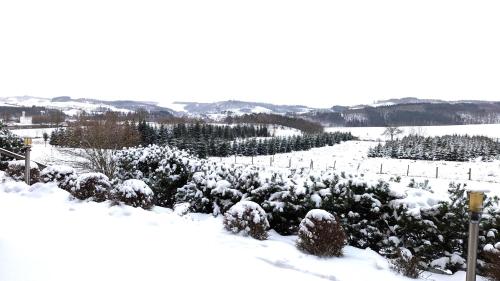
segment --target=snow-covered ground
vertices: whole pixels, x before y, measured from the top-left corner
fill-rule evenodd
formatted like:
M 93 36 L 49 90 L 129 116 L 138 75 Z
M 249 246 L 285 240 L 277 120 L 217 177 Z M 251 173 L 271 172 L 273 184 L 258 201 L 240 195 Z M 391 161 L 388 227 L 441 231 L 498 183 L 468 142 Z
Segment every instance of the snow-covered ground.
M 444 126 L 424 126 L 404 127 L 400 127 L 403 131 L 402 135 L 415 134 L 426 136 L 438 136 L 455 134 L 482 135 L 490 137 L 495 139 L 500 138 L 500 124 L 481 124 L 479 125 L 466 125 Z M 384 127 L 329 127 L 324 130 L 328 132 L 338 131 L 349 132 L 363 140 L 385 140 L 386 136 L 381 136 L 385 129 Z
M 369 148 L 378 144 L 378 142 L 370 141 L 349 141 L 334 146 L 318 148 L 314 148 L 308 151 L 301 151 L 270 156 L 259 156 L 253 157 L 253 164 L 258 165 L 285 168 L 310 168 L 312 162 L 314 170 L 319 170 L 334 166 L 337 170 L 355 174 L 356 173 L 375 174 L 380 173 L 380 167 L 382 163 L 382 173 L 379 177 L 387 179 L 391 177 L 400 176 L 405 180 L 414 179 L 420 182 L 429 181 L 429 185 L 436 186 L 445 191 L 451 181 L 467 183 L 470 188 L 487 189 L 500 195 L 500 189 L 498 185 L 500 181 L 500 161 L 484 162 L 479 161 L 469 162 L 428 161 L 381 158 L 368 158 L 367 153 Z M 212 160 L 228 163 L 236 163 L 252 165 L 252 157 L 231 156 L 223 158 L 212 157 Z M 472 172 L 472 181 L 468 180 L 469 167 Z M 438 167 L 438 179 L 436 179 L 436 167 Z M 409 177 L 406 176 L 409 164 Z
M 36 184 L 30 187 L 7 180 L 0 171 L 0 218 L 2 228 L 0 232 L 0 280 L 4 281 L 115 280 L 251 280 L 326 280 L 349 281 L 353 280 L 390 281 L 412 280 L 393 273 L 385 259 L 369 249 L 365 250 L 349 247 L 345 248 L 343 258 L 319 258 L 299 252 L 295 246 L 296 236 L 283 237 L 272 231 L 268 240 L 261 241 L 228 233 L 223 228 L 221 218 L 214 218 L 208 215 L 192 214 L 181 216 L 169 209 L 156 207 L 151 211 L 125 206 L 110 206 L 109 202 L 99 203 L 71 200 L 68 193 L 52 184 Z M 452 276 L 423 273 L 424 280 L 446 281 L 465 280 L 465 272 L 458 272 Z
M 47 133 L 49 136 L 50 138 L 50 134 L 57 128 L 34 128 L 30 129 L 17 129 L 11 130 L 13 133 L 19 136 L 25 138 L 23 137 L 37 138 L 41 138 L 43 137 L 43 133 Z

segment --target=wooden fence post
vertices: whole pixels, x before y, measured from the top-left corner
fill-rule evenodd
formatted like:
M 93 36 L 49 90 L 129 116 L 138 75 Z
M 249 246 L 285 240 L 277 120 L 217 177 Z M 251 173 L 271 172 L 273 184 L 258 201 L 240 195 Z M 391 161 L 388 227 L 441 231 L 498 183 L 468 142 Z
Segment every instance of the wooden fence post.
M 438 178 L 439 172 L 439 168 L 440 167 L 436 166 L 436 180 Z
M 291 158 L 289 158 L 289 168 L 291 168 Z
M 334 162 L 333 169 L 337 168 L 336 167 L 336 159 Z
M 236 161 L 237 157 L 237 155 L 236 154 L 234 155 L 235 157 L 234 163 L 236 164 L 237 159 Z
M 380 174 L 382 174 L 383 170 L 383 165 L 381 162 L 380 167 Z
M 270 167 L 272 167 L 272 155 L 270 158 Z
M 312 159 L 311 158 L 310 165 L 310 169 L 313 169 L 314 168 L 314 164 Z
M 407 166 L 407 171 L 406 175 L 409 176 L 410 165 Z
M 469 170 L 468 174 L 469 176 L 469 180 L 471 180 L 472 169 L 470 167 Z

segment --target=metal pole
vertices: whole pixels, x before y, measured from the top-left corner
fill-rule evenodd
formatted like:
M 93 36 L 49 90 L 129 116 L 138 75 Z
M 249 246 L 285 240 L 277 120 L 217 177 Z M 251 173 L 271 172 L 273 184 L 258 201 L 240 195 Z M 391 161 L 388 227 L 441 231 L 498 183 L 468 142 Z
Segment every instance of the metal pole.
M 470 221 L 469 226 L 468 248 L 467 265 L 466 281 L 476 281 L 476 273 L 477 255 L 478 241 L 479 227 L 479 223 L 480 213 L 472 212 Z
M 31 147 L 30 146 L 26 146 L 25 159 L 25 180 L 26 184 L 30 185 L 30 151 Z
M 479 221 L 480 222 L 483 206 L 484 196 L 484 192 L 480 191 L 468 191 L 469 211 L 469 228 L 468 245 L 467 268 L 466 277 L 466 281 L 475 281 L 476 279 L 477 251 L 478 247 Z

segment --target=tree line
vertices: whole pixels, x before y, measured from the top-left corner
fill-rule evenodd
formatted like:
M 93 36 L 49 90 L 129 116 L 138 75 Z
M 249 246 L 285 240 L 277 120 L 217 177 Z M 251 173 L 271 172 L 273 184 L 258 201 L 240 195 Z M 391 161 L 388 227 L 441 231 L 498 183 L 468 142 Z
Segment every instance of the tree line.
M 248 156 L 271 155 L 279 153 L 287 153 L 295 151 L 303 151 L 317 147 L 332 146 L 341 142 L 355 139 L 350 132 L 346 133 L 342 132 L 334 132 L 332 133 L 323 133 L 311 135 L 284 137 L 276 137 L 260 139 L 253 138 L 240 140 L 230 141 L 218 139 L 212 139 L 207 142 L 194 139 L 174 139 L 166 143 L 166 144 L 175 146 L 179 148 L 188 150 L 195 155 L 201 158 L 210 157 L 225 157 L 233 155 Z
M 121 122 L 118 115 L 109 115 L 106 120 L 96 121 L 83 120 L 65 128 L 60 128 L 52 132 L 50 139 L 50 145 L 104 150 L 109 149 L 116 150 L 124 147 L 147 146 L 152 144 L 163 145 L 171 145 L 183 149 L 188 150 L 199 157 L 204 158 L 212 156 L 221 157 L 233 155 L 256 156 L 307 150 L 314 147 L 330 146 L 340 142 L 355 139 L 350 133 L 325 133 L 288 137 L 272 137 L 266 125 L 245 125 L 237 124 L 232 126 L 196 123 L 192 124 L 183 123 L 169 126 L 165 125 L 153 126 L 144 120 L 138 123 L 128 122 Z
M 441 160 L 448 161 L 469 161 L 480 157 L 484 161 L 496 158 L 500 153 L 500 143 L 490 138 L 482 136 L 454 135 L 450 135 L 431 137 L 426 137 L 415 135 L 410 135 L 393 141 L 389 141 L 384 144 L 379 144 L 375 147 L 370 149 L 368 155 L 370 157 L 386 157 L 402 159 L 425 160 L 430 160 L 437 161 Z
M 254 114 L 247 114 L 239 116 L 229 116 L 225 118 L 224 122 L 229 124 L 234 123 L 266 124 L 275 124 L 297 129 L 305 133 L 315 134 L 323 132 L 323 128 L 321 124 L 316 122 L 307 120 L 302 118 L 274 114 L 262 113 L 256 113 Z

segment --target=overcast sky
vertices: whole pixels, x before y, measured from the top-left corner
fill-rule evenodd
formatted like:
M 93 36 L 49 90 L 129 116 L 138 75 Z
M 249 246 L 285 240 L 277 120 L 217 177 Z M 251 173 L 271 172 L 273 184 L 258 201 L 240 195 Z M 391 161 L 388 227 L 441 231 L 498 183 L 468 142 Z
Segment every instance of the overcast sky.
M 500 100 L 500 1 L 421 1 L 361 1 L 230 0 L 118 1 L 102 0 L 68 1 L 30 0 L 0 1 L 0 96 L 27 95 L 52 97 L 63 95 L 109 99 L 128 99 L 161 101 L 213 101 L 233 99 L 326 107 L 336 104 L 358 104 L 386 98 L 412 96 L 424 98 Z

